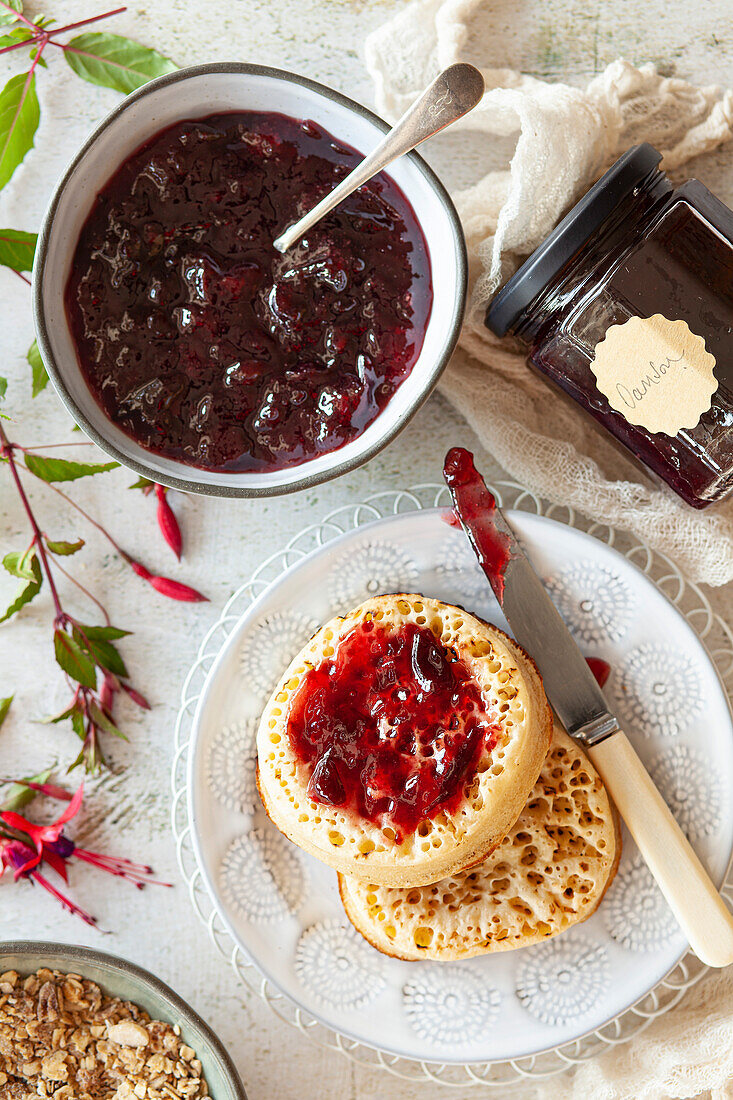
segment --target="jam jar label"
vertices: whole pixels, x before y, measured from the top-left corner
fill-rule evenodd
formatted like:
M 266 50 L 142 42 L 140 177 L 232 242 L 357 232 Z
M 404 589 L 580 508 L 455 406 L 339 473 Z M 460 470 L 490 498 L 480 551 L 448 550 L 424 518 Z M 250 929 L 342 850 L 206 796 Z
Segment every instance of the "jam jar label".
M 670 320 L 659 313 L 649 317 L 633 317 L 624 323 L 611 326 L 595 349 L 595 358 L 591 365 L 598 387 L 614 410 L 622 414 L 629 423 L 643 427 L 651 433 L 663 433 L 673 437 L 683 428 L 692 429 L 711 405 L 712 396 L 719 385 L 714 375 L 717 360 L 706 350 L 704 338 L 692 332 L 684 320 Z

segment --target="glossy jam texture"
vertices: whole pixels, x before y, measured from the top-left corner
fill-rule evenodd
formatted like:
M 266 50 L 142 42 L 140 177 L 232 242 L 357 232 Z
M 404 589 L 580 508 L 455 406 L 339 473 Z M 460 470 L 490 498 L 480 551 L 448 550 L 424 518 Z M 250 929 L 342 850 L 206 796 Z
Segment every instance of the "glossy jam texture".
M 294 696 L 288 718 L 288 733 L 295 756 L 312 769 L 308 792 L 315 801 L 348 809 L 383 828 L 390 826 L 399 842 L 437 812 L 455 810 L 464 796 L 465 785 L 475 773 L 482 757 L 492 749 L 498 735 L 485 710 L 481 694 L 466 665 L 443 647 L 430 629 L 411 623 L 394 632 L 370 620 L 356 626 L 339 644 L 333 657 L 307 672 Z
M 360 434 L 375 419 L 410 372 L 419 356 L 433 300 L 427 242 L 401 189 L 383 175 L 367 183 L 310 231 L 306 239 L 283 256 L 271 247 L 274 237 L 336 185 L 361 158 L 314 124 L 275 114 L 236 113 L 183 122 L 163 131 L 128 159 L 103 188 L 80 235 L 66 292 L 67 314 L 86 383 L 109 418 L 144 448 L 197 467 L 255 472 L 292 466 L 340 447 Z
M 448 452 L 444 464 L 443 474 L 454 504 L 454 514 L 459 525 L 463 528 L 469 539 L 479 562 L 499 602 L 503 603 L 506 570 L 512 557 L 512 547 L 510 537 L 498 528 L 495 518 L 497 510 L 495 499 L 475 466 L 473 454 L 464 448 L 455 447 Z

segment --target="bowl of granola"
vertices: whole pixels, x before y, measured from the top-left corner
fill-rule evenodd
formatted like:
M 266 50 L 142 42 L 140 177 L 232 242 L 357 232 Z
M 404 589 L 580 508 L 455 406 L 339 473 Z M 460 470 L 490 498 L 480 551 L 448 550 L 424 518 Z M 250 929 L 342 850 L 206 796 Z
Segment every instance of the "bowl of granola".
M 155 976 L 128 961 L 86 947 L 29 941 L 0 943 L 0 1095 L 6 1100 L 17 1100 L 50 1094 L 57 1100 L 163 1100 L 197 1100 L 210 1096 L 220 1100 L 247 1100 L 245 1091 L 230 1057 L 212 1030 L 180 997 Z

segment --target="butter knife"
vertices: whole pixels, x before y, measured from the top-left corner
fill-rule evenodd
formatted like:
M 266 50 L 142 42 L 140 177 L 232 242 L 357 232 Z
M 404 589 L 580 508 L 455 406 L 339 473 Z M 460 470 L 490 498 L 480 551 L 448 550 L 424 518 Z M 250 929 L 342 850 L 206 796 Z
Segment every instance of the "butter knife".
M 456 513 L 517 641 L 531 655 L 541 674 L 548 699 L 569 734 L 581 744 L 601 776 L 618 809 L 696 955 L 709 966 L 722 967 L 733 963 L 733 917 L 607 704 L 602 691 L 540 579 L 516 539 L 512 529 L 475 468 L 471 453 L 456 447 L 447 454 L 444 472 Z

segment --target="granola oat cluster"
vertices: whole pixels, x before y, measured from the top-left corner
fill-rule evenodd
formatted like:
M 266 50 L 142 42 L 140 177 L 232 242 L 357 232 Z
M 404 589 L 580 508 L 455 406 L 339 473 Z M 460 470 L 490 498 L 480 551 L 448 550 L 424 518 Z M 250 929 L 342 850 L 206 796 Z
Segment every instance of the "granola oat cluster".
M 194 1050 L 181 1041 L 179 1026 L 152 1020 L 138 1005 L 107 996 L 96 984 L 77 975 L 42 969 L 24 979 L 15 970 L 0 974 L 0 1097 L 4 1100 L 27 1100 L 38 1097 L 52 1097 L 56 1100 L 193 1100 L 210 1095 Z

